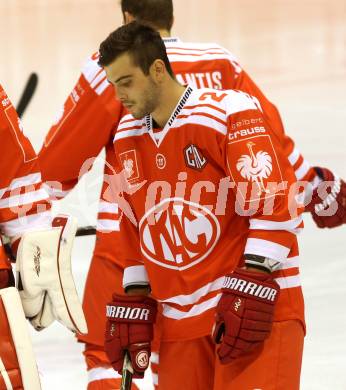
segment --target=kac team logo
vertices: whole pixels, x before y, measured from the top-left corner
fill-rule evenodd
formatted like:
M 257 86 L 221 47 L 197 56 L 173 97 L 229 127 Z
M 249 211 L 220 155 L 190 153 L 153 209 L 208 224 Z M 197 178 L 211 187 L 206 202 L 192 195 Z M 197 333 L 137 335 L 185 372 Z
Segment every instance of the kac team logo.
M 162 201 L 149 210 L 142 218 L 139 225 L 142 253 L 148 260 L 166 268 L 181 270 L 187 269 L 205 260 L 214 248 L 220 236 L 220 225 L 215 215 L 211 213 L 209 209 L 196 203 L 190 202 L 180 198 L 167 198 Z

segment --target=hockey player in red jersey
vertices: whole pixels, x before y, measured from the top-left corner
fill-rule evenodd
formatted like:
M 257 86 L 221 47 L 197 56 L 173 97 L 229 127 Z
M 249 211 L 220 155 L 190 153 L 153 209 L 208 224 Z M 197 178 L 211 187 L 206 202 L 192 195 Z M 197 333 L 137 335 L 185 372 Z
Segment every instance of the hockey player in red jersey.
M 296 233 L 302 228 L 302 207 L 295 203 L 296 181 L 294 171 L 282 148 L 282 134 L 273 131 L 263 115 L 257 98 L 236 90 L 195 89 L 178 83 L 172 71 L 161 36 L 150 27 L 132 22 L 112 32 L 100 46 L 100 65 L 104 67 L 108 79 L 115 87 L 117 96 L 130 113 L 122 118 L 114 138 L 117 172 L 123 171 L 131 187 L 138 186 L 135 192 L 122 194 L 132 209 L 132 221 L 124 212 L 119 232 L 124 268 L 123 284 L 127 297 L 115 293 L 107 308 L 105 349 L 114 369 L 121 373 L 125 351 L 129 352 L 136 375 L 141 375 L 148 365 L 155 318 L 159 308 L 161 335 L 158 387 L 167 390 L 183 389 L 298 389 L 303 346 L 304 328 L 303 299 L 300 287 L 288 292 L 284 283 L 285 271 L 298 256 Z
M 56 319 L 75 332 L 85 333 L 87 331 L 82 309 L 77 296 L 70 269 L 70 253 L 77 223 L 66 216 L 52 217 L 49 196 L 42 187 L 41 176 L 37 157 L 29 141 L 24 135 L 19 118 L 4 90 L 0 84 L 0 126 L 1 142 L 0 181 L 0 225 L 1 233 L 10 239 L 12 250 L 16 255 L 16 267 L 18 274 L 18 290 L 14 287 L 15 283 L 11 265 L 0 238 L 0 390 L 12 389 L 41 390 L 40 381 L 25 319 L 26 316 L 38 331 L 48 326 Z
M 112 168 L 113 164 L 112 142 L 116 128 L 123 113 L 121 105 L 115 98 L 113 89 L 107 81 L 104 71 L 97 65 L 98 54 L 94 54 L 88 60 L 74 89 L 65 102 L 63 113 L 57 122 L 50 130 L 39 156 L 44 180 L 48 185 L 52 199 L 62 198 L 73 188 L 78 181 L 81 168 L 86 160 L 97 156 L 104 147 L 106 151 L 105 178 L 114 173 Z M 169 58 L 178 80 L 183 83 L 189 83 L 198 87 L 205 87 L 227 89 L 239 89 L 257 97 L 264 109 L 267 120 L 274 124 L 273 130 L 283 132 L 280 116 L 275 107 L 265 97 L 232 54 L 216 44 L 186 43 L 175 37 L 170 37 L 170 32 L 173 22 L 173 8 L 171 0 L 121 0 L 125 24 L 134 19 L 144 21 L 157 29 L 164 38 Z M 110 367 L 108 360 L 103 351 L 104 317 L 103 305 L 110 299 L 114 286 L 118 286 L 120 291 L 122 269 L 119 263 L 119 247 L 111 244 L 116 240 L 119 223 L 118 205 L 111 202 L 104 196 L 109 184 L 105 179 L 100 199 L 97 226 L 97 236 L 95 248 L 86 284 L 83 303 L 89 330 L 89 334 L 78 339 L 86 343 L 85 353 L 89 376 L 89 390 L 115 388 L 115 377 L 120 377 Z M 294 168 L 297 179 L 309 181 L 314 188 L 314 203 L 321 203 L 316 187 L 320 181 L 315 171 L 303 157 L 289 137 L 285 137 L 282 142 L 285 152 Z M 292 294 L 300 286 L 298 264 L 298 257 L 286 268 L 282 281 Z M 334 192 L 339 205 L 337 214 L 330 217 L 323 217 L 321 222 L 330 226 L 336 226 L 345 220 L 345 208 L 341 202 L 346 197 L 343 183 L 340 192 Z M 155 352 L 152 360 L 155 368 L 159 358 Z M 316 218 L 315 208 L 311 207 L 312 216 Z M 329 172 L 325 171 L 329 176 L 328 180 L 334 180 Z M 154 383 L 158 379 L 154 373 Z

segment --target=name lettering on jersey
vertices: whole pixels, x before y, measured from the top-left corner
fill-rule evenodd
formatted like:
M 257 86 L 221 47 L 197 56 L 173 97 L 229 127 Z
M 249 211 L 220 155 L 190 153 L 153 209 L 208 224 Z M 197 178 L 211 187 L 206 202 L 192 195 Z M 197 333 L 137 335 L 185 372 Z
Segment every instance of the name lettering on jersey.
M 129 150 L 119 154 L 119 157 L 123 167 L 124 168 L 127 179 L 130 183 L 138 179 L 139 179 L 140 174 L 139 176 L 138 162 L 136 152 L 136 150 L 132 149 L 134 150 Z
M 218 221 L 214 214 L 207 208 L 195 203 L 187 201 L 181 198 L 166 198 L 158 204 L 151 208 L 141 219 L 139 228 L 141 243 L 141 249 L 143 254 L 148 260 L 166 268 L 181 270 L 187 269 L 203 261 L 210 254 L 219 238 L 220 234 L 220 226 Z
M 222 73 L 219 71 L 214 71 L 210 72 L 186 73 L 180 73 L 176 74 L 176 77 L 179 82 L 184 85 L 187 84 L 194 86 L 199 89 L 204 88 L 223 89 L 222 84 Z
M 276 301 L 278 290 L 268 286 L 263 285 L 258 283 L 252 282 L 235 277 L 227 276 L 225 279 L 223 287 L 229 289 L 233 291 L 241 292 L 245 294 L 250 295 L 272 302 Z
M 119 306 L 107 305 L 106 310 L 106 314 L 108 318 L 120 319 L 133 320 L 149 321 L 149 316 L 150 312 L 149 309 L 145 308 L 137 307 L 127 307 Z
M 190 144 L 184 148 L 184 155 L 185 161 L 187 166 L 193 169 L 201 171 L 206 165 L 207 164 L 207 160 L 203 155 L 199 148 L 195 145 L 194 144 Z

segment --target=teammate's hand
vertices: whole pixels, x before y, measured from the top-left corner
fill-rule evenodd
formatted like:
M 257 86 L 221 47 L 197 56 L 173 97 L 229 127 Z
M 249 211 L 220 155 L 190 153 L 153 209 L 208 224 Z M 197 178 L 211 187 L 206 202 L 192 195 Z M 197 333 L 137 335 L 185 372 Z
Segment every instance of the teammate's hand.
M 114 294 L 113 299 L 107 306 L 107 319 L 105 339 L 105 351 L 114 369 L 121 374 L 122 370 L 125 351 L 128 351 L 134 371 L 134 377 L 143 378 L 145 370 L 148 368 L 151 351 L 151 342 L 153 338 L 153 325 L 155 321 L 157 310 L 157 305 L 156 301 L 145 296 L 121 296 Z
M 222 295 L 216 310 L 216 321 L 213 333 L 214 341 L 220 345 L 217 352 L 222 364 L 226 364 L 238 357 L 253 349 L 265 340 L 269 335 L 271 331 L 275 305 L 279 295 L 280 288 L 270 274 L 245 270 L 237 268 L 231 275 L 226 275 Z
M 342 180 L 334 175 L 331 171 L 326 168 L 314 167 L 319 177 L 323 180 L 313 192 L 311 202 L 307 205 L 305 209 L 312 214 L 312 217 L 319 228 L 331 228 L 339 226 L 346 223 L 346 183 Z

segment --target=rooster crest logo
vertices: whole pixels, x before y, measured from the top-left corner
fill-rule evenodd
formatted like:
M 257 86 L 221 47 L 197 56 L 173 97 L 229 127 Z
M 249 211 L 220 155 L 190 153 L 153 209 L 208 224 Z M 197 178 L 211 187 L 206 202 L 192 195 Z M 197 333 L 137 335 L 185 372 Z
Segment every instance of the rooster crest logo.
M 41 252 L 40 247 L 36 246 L 36 252 L 34 254 L 34 263 L 35 271 L 37 275 L 38 277 L 40 273 L 40 268 Z
M 238 160 L 236 167 L 239 172 L 244 179 L 249 180 L 256 183 L 259 189 L 258 195 L 264 192 L 269 194 L 269 190 L 266 190 L 265 185 L 264 187 L 263 179 L 267 179 L 271 175 L 272 171 L 272 158 L 268 153 L 263 151 L 259 151 L 255 154 L 253 150 L 254 143 L 250 141 L 246 145 L 249 150 L 249 155 L 242 155 Z
M 128 178 L 129 178 L 133 175 L 134 171 L 133 169 L 134 163 L 134 161 L 126 156 L 126 158 L 123 162 L 123 166 L 126 172 Z

